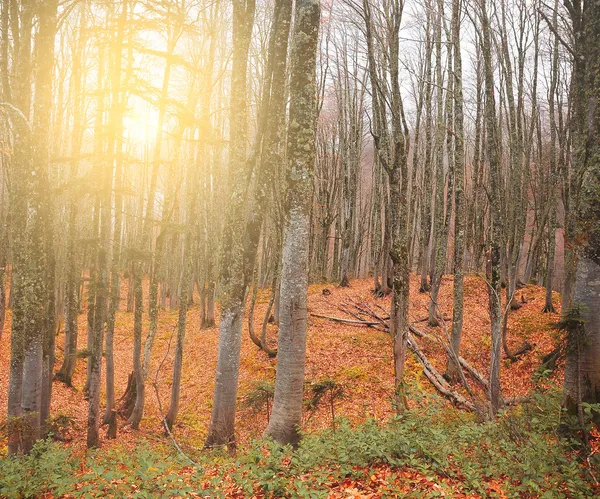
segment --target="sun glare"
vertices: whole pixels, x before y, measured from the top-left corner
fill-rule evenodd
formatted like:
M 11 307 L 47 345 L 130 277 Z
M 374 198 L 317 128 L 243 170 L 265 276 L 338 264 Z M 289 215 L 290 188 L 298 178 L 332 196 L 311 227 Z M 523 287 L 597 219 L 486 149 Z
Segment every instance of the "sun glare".
M 136 144 L 147 144 L 153 142 L 155 137 L 158 124 L 158 112 L 154 106 L 133 95 L 129 100 L 129 108 L 123 119 L 124 133 L 126 140 Z

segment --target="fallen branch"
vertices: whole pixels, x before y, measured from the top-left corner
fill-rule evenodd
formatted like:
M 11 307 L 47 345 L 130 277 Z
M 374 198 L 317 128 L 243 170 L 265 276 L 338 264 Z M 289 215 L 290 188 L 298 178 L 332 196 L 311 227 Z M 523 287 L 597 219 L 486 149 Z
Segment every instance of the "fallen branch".
M 436 389 L 456 406 L 471 411 L 475 411 L 475 405 L 453 389 L 449 384 L 430 362 L 415 341 L 413 337 L 409 335 L 408 342 L 408 346 L 415 355 L 422 366 L 424 374 Z M 380 326 L 381 322 L 370 321 L 354 319 L 348 319 L 311 313 L 313 316 L 337 322 L 370 327 Z M 411 331 L 415 330 L 417 335 L 425 335 L 411 326 Z
M 377 322 L 372 322 L 361 320 L 348 319 L 331 316 L 328 316 L 320 314 L 311 313 L 310 315 L 318 318 L 322 318 L 337 322 L 355 325 L 362 326 L 372 327 L 377 326 L 381 323 Z
M 467 362 L 463 357 L 459 356 L 458 359 L 460 364 L 471 376 L 483 389 L 487 390 L 489 385 L 487 379 L 476 369 Z M 427 333 L 421 331 L 417 329 L 412 325 L 408 327 L 412 333 L 421 338 L 425 338 L 435 342 L 441 344 L 446 351 L 449 356 L 452 356 L 452 351 L 451 353 L 450 348 L 444 341 L 438 341 L 433 337 Z
M 475 411 L 475 407 L 473 403 L 469 401 L 459 393 L 453 390 L 446 380 L 442 377 L 432 364 L 428 360 L 413 338 L 409 334 L 408 341 L 408 346 L 413 352 L 424 369 L 423 371 L 425 375 L 433 385 L 440 393 L 451 401 L 455 406 L 471 411 Z
M 528 352 L 528 351 L 532 350 L 532 346 L 529 342 L 525 341 L 525 343 L 518 349 L 512 354 L 515 359 L 515 360 L 522 355 Z

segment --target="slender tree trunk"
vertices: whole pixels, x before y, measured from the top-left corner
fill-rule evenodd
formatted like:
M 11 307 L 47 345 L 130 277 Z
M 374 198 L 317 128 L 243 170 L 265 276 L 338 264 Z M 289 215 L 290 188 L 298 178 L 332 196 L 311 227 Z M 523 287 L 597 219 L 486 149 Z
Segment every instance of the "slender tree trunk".
M 190 282 L 192 271 L 192 257 L 194 246 L 194 236 L 195 232 L 192 220 L 196 215 L 197 195 L 196 191 L 197 179 L 197 168 L 190 167 L 188 172 L 189 182 L 187 193 L 188 202 L 187 213 L 188 217 L 184 243 L 182 283 L 184 283 L 181 289 L 177 329 L 177 341 L 176 343 L 170 406 L 166 418 L 166 423 L 171 430 L 178 414 L 180 397 L 180 391 L 183 362 L 183 353 L 187 319 L 187 314 L 189 303 L 188 295 L 190 287 L 186 284 Z
M 206 318 L 205 327 L 210 328 L 215 326 L 215 282 L 211 279 L 208 284 L 206 294 L 207 294 L 206 303 Z
M 121 65 L 123 38 L 128 9 L 128 1 L 123 4 L 118 20 L 117 38 L 114 44 L 113 63 L 111 74 L 112 97 L 113 101 L 111 111 L 111 136 L 109 153 L 114 164 L 115 193 L 114 198 L 114 230 L 112 242 L 112 258 L 109 306 L 106 327 L 106 407 L 102 423 L 110 424 L 115 409 L 114 364 L 114 336 L 116 313 L 119 308 L 121 279 L 120 268 L 122 227 L 123 223 L 122 172 L 123 166 L 122 139 L 124 101 L 125 98 L 121 91 Z M 128 74 L 131 73 L 133 60 L 129 59 Z M 116 420 L 113 425 L 116 427 Z
M 500 169 L 500 162 L 494 91 L 494 79 L 492 61 L 491 28 L 486 6 L 487 0 L 481 0 L 481 11 L 482 47 L 484 62 L 485 84 L 486 99 L 485 104 L 485 116 L 487 136 L 487 157 L 489 162 L 491 199 L 491 236 L 488 255 L 488 282 L 492 345 L 491 349 L 490 375 L 488 395 L 490 402 L 492 415 L 496 414 L 503 404 L 500 382 L 500 377 L 502 338 L 501 286 L 500 263 L 500 248 L 503 233 L 502 222 L 502 216 L 499 193 L 501 188 Z
M 555 96 L 557 87 L 559 58 L 558 48 L 559 40 L 555 35 L 553 47 L 552 69 L 549 93 L 549 111 L 551 151 L 550 166 L 550 177 L 549 179 L 550 189 L 548 202 L 551 204 L 548 225 L 548 250 L 545 281 L 546 292 L 545 297 L 544 312 L 555 312 L 552 300 L 552 290 L 555 261 L 556 233 L 556 179 L 558 175 L 557 166 L 557 145 L 555 107 Z M 555 29 L 557 29 L 558 21 L 558 0 L 556 0 L 554 8 L 553 21 Z
M 247 72 L 248 52 L 254 19 L 255 5 L 254 0 L 233 0 L 233 49 L 231 95 L 229 172 L 228 187 L 230 192 L 223 234 L 220 282 L 222 291 L 218 355 L 213 405 L 210 424 L 205 446 L 226 445 L 231 449 L 235 448 L 235 419 L 244 300 L 245 296 L 244 242 L 245 224 L 244 209 L 249 181 L 246 162 L 247 108 L 246 96 L 247 88 Z
M 76 197 L 72 196 L 69 201 L 68 210 L 67 253 L 67 268 L 65 298 L 65 337 L 63 362 L 55 377 L 72 387 L 72 378 L 75 370 L 77 358 L 79 300 L 79 292 L 81 269 L 81 256 L 76 243 L 78 204 Z M 85 43 L 84 33 L 86 24 L 85 9 L 81 9 L 80 26 L 79 35 L 73 53 L 73 72 L 72 76 L 74 105 L 71 155 L 75 158 L 80 155 L 83 131 L 82 122 L 83 117 L 82 78 L 81 60 Z M 77 178 L 79 171 L 79 161 L 75 159 L 70 164 L 69 178 L 73 179 Z
M 165 226 L 171 205 L 170 192 L 164 201 L 161 225 L 161 231 L 157 238 L 151 266 L 148 310 L 150 322 L 149 331 L 144 344 L 143 356 L 140 361 L 141 371 L 136 373 L 136 398 L 134 408 L 128 422 L 134 429 L 139 427 L 144 411 L 145 399 L 145 383 L 148 375 L 151 353 L 157 328 L 159 307 L 158 306 L 158 285 L 161 274 L 162 263 L 165 240 Z M 155 141 L 152 162 L 152 177 L 145 218 L 142 229 L 142 245 L 144 249 L 151 244 L 156 184 L 162 149 L 163 131 L 173 58 L 172 57 L 177 39 L 169 28 L 169 38 L 162 83 L 160 104 L 159 106 Z M 142 273 L 140 268 L 136 274 L 137 279 L 142 279 Z M 134 356 L 143 354 L 136 351 Z
M 318 0 L 297 0 L 294 31 L 291 43 L 290 109 L 287 152 L 287 180 L 288 184 L 280 293 L 280 312 L 277 371 L 272 415 L 265 434 L 282 443 L 296 444 L 299 440 L 302 415 L 302 398 L 304 381 L 306 340 L 310 215 L 313 189 L 313 173 L 315 157 L 316 104 L 315 98 L 316 53 L 320 19 L 320 4 Z
M 431 212 L 432 198 L 430 189 L 427 183 L 431 180 L 433 139 L 432 134 L 433 126 L 432 122 L 433 118 L 432 113 L 432 77 L 431 58 L 432 46 L 430 30 L 431 22 L 431 9 L 427 9 L 427 21 L 425 63 L 425 111 L 426 116 L 425 123 L 425 157 L 423 169 L 422 190 L 423 200 L 421 214 L 421 225 L 420 256 L 419 261 L 421 278 L 419 292 L 427 292 L 431 289 L 427 279 L 430 262 L 430 254 L 431 250 L 430 246 L 432 225 L 431 220 Z
M 454 274 L 453 297 L 453 318 L 451 336 L 451 347 L 453 354 L 453 358 L 449 358 L 446 374 L 454 381 L 458 381 L 460 365 L 454 360 L 459 358 L 462 333 L 463 321 L 464 256 L 465 248 L 465 233 L 466 215 L 464 199 L 465 179 L 464 148 L 462 69 L 462 61 L 460 43 L 461 0 L 453 0 L 452 7 L 452 41 L 454 52 L 454 69 L 452 77 L 454 81 L 454 139 L 455 143 L 454 154 L 455 165 L 454 170 L 455 177 L 454 190 L 455 219 L 454 226 Z

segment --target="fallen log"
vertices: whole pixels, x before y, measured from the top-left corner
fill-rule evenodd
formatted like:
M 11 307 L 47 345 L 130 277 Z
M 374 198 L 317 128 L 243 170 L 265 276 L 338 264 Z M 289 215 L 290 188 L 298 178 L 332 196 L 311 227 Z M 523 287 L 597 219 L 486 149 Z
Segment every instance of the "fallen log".
M 459 363 L 482 388 L 486 390 L 488 389 L 488 380 L 478 371 L 466 361 L 463 357 L 459 356 Z M 421 338 L 425 338 L 431 341 L 441 344 L 446 351 L 449 356 L 453 355 L 448 345 L 442 341 L 438 341 L 430 335 L 417 329 L 412 325 L 408 327 L 412 333 Z
M 429 380 L 436 389 L 456 406 L 470 411 L 474 411 L 475 407 L 473 403 L 469 401 L 459 393 L 453 390 L 446 380 L 441 375 L 429 361 L 423 352 L 418 346 L 413 338 L 409 334 L 408 341 L 408 346 L 413 352 L 424 369 L 424 373 Z
M 431 336 L 426 333 L 420 331 L 413 326 L 409 326 L 408 346 L 415 355 L 419 363 L 422 365 L 424 374 L 432 384 L 436 390 L 456 406 L 466 410 L 479 412 L 473 403 L 456 391 L 450 385 L 431 363 L 416 342 L 410 333 L 414 334 L 417 336 L 434 340 Z M 360 326 L 372 327 L 379 330 L 389 332 L 389 323 L 380 320 L 376 321 L 372 321 L 356 319 L 349 319 L 312 313 L 310 314 L 313 316 L 337 322 Z M 481 384 L 487 388 L 487 381 L 476 369 L 471 366 L 461 357 L 459 357 L 462 366 Z M 441 343 L 449 354 L 449 347 Z M 358 315 L 350 314 L 356 317 Z
M 487 391 L 489 384 L 487 379 L 472 366 L 469 364 L 467 362 L 464 358 L 459 356 L 459 360 L 460 364 L 470 375 L 483 389 Z
M 372 327 L 380 325 L 380 322 L 371 322 L 362 320 L 358 320 L 342 318 L 332 316 L 328 316 L 320 314 L 310 313 L 310 315 L 314 317 L 326 319 L 337 322 L 349 324 L 354 325 Z

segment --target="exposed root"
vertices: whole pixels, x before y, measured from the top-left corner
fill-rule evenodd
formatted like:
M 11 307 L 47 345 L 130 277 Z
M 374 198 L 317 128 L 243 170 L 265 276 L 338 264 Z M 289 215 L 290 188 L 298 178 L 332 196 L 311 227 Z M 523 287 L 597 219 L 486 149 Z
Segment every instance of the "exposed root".
M 119 404 L 117 412 L 119 415 L 126 419 L 130 417 L 133 411 L 137 394 L 136 381 L 135 376 L 133 372 L 131 372 L 128 377 L 128 381 L 126 390 L 122 396 L 119 400 Z

